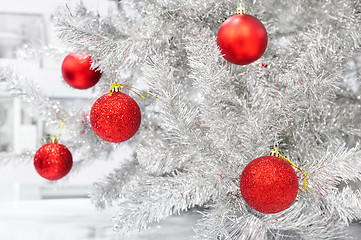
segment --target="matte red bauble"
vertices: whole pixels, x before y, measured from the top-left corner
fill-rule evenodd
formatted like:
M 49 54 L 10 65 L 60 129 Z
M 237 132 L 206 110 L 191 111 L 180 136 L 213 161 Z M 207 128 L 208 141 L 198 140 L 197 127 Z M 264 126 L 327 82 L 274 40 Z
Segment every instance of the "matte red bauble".
M 73 53 L 66 56 L 62 64 L 62 75 L 65 81 L 72 87 L 78 89 L 87 89 L 94 86 L 99 80 L 101 76 L 101 72 L 94 69 L 90 69 L 91 65 L 91 56 L 86 57 L 86 55 L 82 53 Z
M 262 156 L 251 161 L 245 168 L 242 173 L 240 180 L 240 190 L 243 198 L 249 206 L 259 212 L 268 214 L 281 212 L 291 206 L 297 196 L 298 190 L 298 181 L 296 173 L 290 164 L 286 161 L 280 158 L 273 156 Z
M 140 126 L 141 120 L 141 112 L 139 107 L 135 100 L 126 94 L 119 92 L 113 92 L 110 97 L 108 93 L 97 99 L 92 108 L 90 114 L 90 120 L 91 126 L 94 132 L 101 138 L 106 141 L 116 143 L 125 141 L 131 138 L 138 130 Z
M 39 175 L 46 179 L 51 180 L 57 180 L 63 177 L 68 174 L 71 169 L 73 164 L 72 155 L 68 149 L 63 145 L 56 142 L 52 142 L 44 145 L 37 151 L 34 157 L 34 164 L 35 168 Z
M 266 50 L 268 39 L 266 30 L 263 24 L 256 18 L 250 15 L 244 14 L 238 14 L 227 19 L 220 27 L 217 36 L 217 43 L 222 53 L 224 58 L 231 63 L 239 65 L 245 65 L 253 62 L 260 58 Z

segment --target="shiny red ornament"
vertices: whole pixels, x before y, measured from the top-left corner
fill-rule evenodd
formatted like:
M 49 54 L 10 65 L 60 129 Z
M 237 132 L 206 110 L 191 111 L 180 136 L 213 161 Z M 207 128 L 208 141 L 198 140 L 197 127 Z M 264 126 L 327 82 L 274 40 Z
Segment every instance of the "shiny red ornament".
M 73 53 L 68 55 L 67 55 L 63 61 L 61 71 L 62 69 L 62 75 L 65 81 L 72 87 L 78 89 L 87 89 L 94 86 L 99 80 L 101 76 L 101 72 L 94 69 L 90 69 L 91 65 L 91 56 L 86 57 L 86 55 L 82 53 Z
M 90 120 L 91 126 L 94 132 L 101 138 L 106 141 L 116 143 L 125 141 L 133 137 L 138 130 L 140 126 L 141 120 L 141 112 L 139 107 L 135 100 L 126 94 L 119 92 L 113 92 L 111 96 L 108 94 L 103 95 L 102 97 L 98 98 L 92 107 L 90 114 Z
M 298 190 L 298 178 L 293 168 L 286 160 L 273 156 L 263 156 L 253 160 L 246 166 L 241 175 L 240 182 L 240 189 L 242 197 L 249 206 L 259 212 L 269 214 L 281 212 L 291 206 L 297 196 Z
M 266 30 L 264 26 L 257 18 L 250 15 L 244 14 L 238 14 L 227 19 L 220 27 L 217 36 L 217 44 L 221 50 L 224 58 L 231 63 L 239 65 L 244 65 L 249 64 L 255 61 L 261 57 L 265 51 L 267 46 L 268 39 Z
M 73 164 L 72 155 L 68 149 L 63 145 L 56 142 L 51 142 L 46 144 L 39 148 L 34 157 L 34 164 L 35 168 L 39 175 L 46 179 L 51 180 L 57 180 L 63 177 L 68 174 L 71 169 Z

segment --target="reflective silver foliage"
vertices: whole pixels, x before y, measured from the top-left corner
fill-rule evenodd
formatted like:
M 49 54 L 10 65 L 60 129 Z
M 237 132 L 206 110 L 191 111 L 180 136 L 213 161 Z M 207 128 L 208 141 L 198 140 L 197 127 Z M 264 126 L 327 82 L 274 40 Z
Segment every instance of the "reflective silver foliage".
M 119 213 L 113 218 L 115 228 L 122 232 L 144 229 L 150 223 L 196 206 L 204 206 L 203 218 L 195 227 L 196 239 L 336 239 L 344 234 L 343 230 L 352 220 L 361 219 L 361 193 L 342 183 L 361 180 L 360 120 L 361 116 L 359 81 L 360 83 L 361 5 L 360 0 L 320 1 L 313 0 L 301 1 L 276 0 L 258 1 L 244 1 L 248 13 L 257 17 L 264 23 L 269 35 L 269 43 L 265 55 L 255 63 L 245 66 L 232 65 L 223 60 L 216 44 L 216 34 L 221 23 L 235 12 L 237 1 L 150 0 L 140 1 L 125 0 L 120 3 L 119 11 L 104 18 L 80 5 L 75 9 L 61 8 L 56 16 L 58 29 L 61 36 L 71 49 L 86 52 L 95 59 L 93 65 L 108 74 L 116 74 L 119 79 L 125 69 L 132 72 L 131 77 L 123 77 L 130 83 L 146 81 L 151 88 L 151 98 L 142 103 L 143 125 L 134 142 L 137 148 L 133 159 L 121 165 L 120 169 L 95 184 L 91 194 L 93 203 L 100 208 L 119 204 Z M 239 177 L 244 167 L 253 159 L 268 153 L 274 146 L 308 174 L 308 185 L 312 193 L 300 189 L 297 199 L 291 207 L 280 213 L 267 215 L 259 213 L 248 207 L 239 194 Z M 88 146 L 103 148 L 92 153 L 94 157 L 108 154 L 112 149 L 110 145 L 96 141 L 86 124 L 86 135 L 74 134 L 74 148 L 86 140 Z M 298 172 L 300 186 L 303 182 L 303 175 Z

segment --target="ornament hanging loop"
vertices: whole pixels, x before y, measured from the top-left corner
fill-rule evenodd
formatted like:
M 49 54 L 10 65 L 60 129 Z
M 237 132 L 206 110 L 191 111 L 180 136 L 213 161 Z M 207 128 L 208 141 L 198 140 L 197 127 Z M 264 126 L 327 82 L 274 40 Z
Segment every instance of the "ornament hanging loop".
M 51 144 L 52 143 L 56 143 L 60 140 L 62 131 L 64 125 L 65 123 L 63 118 L 60 126 L 60 127 L 58 136 L 54 135 L 47 136 L 40 139 L 41 144 L 42 142 L 42 141 L 46 139 L 50 139 Z
M 59 131 L 58 138 L 60 141 L 62 130 L 65 123 L 63 118 L 61 124 Z
M 306 173 L 299 167 L 292 162 L 288 159 L 280 154 L 280 153 L 276 147 L 274 149 L 270 151 L 269 155 L 272 156 L 278 157 L 285 160 L 290 163 L 293 167 L 297 168 L 304 176 L 304 178 L 303 189 L 311 193 L 313 192 L 307 187 L 307 180 L 308 173 Z
M 242 1 L 239 2 L 239 6 L 240 7 L 236 8 L 236 13 L 237 15 L 241 15 L 246 13 L 246 9 L 247 8 L 243 7 L 243 5 Z
M 122 84 L 116 82 L 112 82 L 114 83 L 111 83 L 111 87 L 109 95 L 110 97 L 115 92 L 121 92 L 121 86 L 133 92 L 139 96 L 143 98 L 148 98 L 149 94 L 141 90 L 131 86 Z

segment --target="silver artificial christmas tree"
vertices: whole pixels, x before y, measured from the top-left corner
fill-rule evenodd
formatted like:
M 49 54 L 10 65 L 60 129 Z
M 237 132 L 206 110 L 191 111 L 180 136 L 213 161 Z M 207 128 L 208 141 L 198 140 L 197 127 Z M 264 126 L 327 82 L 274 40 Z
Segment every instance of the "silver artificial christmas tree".
M 105 76 L 96 87 L 95 93 L 98 97 L 109 89 L 110 83 L 115 81 L 135 85 L 145 82 L 149 84 L 150 99 L 138 101 L 143 113 L 142 125 L 137 135 L 131 140 L 135 149 L 134 158 L 121 164 L 121 168 L 95 184 L 91 193 L 92 201 L 98 209 L 117 204 L 119 209 L 114 218 L 114 227 L 121 232 L 144 229 L 149 224 L 197 206 L 202 207 L 202 218 L 195 227 L 196 239 L 336 239 L 343 236 L 345 228 L 353 221 L 361 218 L 361 192 L 348 183 L 361 180 L 361 149 L 359 144 L 361 133 L 360 81 L 361 5 L 360 0 L 294 1 L 272 0 L 243 2 L 248 14 L 255 16 L 265 25 L 268 35 L 268 45 L 265 54 L 256 62 L 243 66 L 233 65 L 224 60 L 216 43 L 217 32 L 221 24 L 235 13 L 239 1 L 144 0 L 146 1 L 126 0 L 118 2 L 119 10 L 103 18 L 80 3 L 76 8 L 62 7 L 55 16 L 60 36 L 70 50 L 89 54 L 94 60 L 93 66 L 100 68 Z M 275 147 L 301 169 L 296 169 L 300 187 L 296 200 L 287 210 L 273 214 L 262 214 L 250 208 L 239 193 L 240 176 L 246 165 L 256 158 L 266 155 Z M 68 112 L 40 97 L 35 103 L 43 108 L 54 123 L 64 119 L 73 131 L 70 149 L 81 151 L 78 167 L 88 159 L 105 158 L 120 145 L 103 142 L 93 133 L 88 122 L 78 113 Z M 7 70 L 3 70 L 1 81 L 15 96 L 24 95 L 37 99 L 32 89 L 17 89 L 17 77 Z M 301 188 L 305 181 L 307 190 Z

